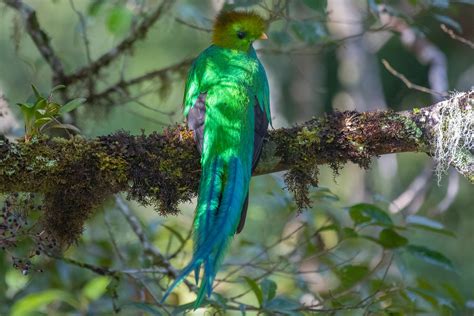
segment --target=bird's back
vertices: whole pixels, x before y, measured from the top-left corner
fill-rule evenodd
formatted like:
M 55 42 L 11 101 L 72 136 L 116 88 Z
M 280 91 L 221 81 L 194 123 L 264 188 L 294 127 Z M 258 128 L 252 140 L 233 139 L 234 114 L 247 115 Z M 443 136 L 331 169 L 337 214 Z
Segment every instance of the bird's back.
M 202 156 L 203 162 L 216 153 L 223 155 L 238 155 L 244 160 L 244 164 L 248 166 L 253 147 L 248 145 L 253 140 L 254 112 L 255 99 L 256 93 L 255 89 L 258 78 L 259 62 L 255 57 L 247 53 L 211 46 L 198 57 L 195 65 L 201 93 L 205 93 L 205 108 L 206 114 Z

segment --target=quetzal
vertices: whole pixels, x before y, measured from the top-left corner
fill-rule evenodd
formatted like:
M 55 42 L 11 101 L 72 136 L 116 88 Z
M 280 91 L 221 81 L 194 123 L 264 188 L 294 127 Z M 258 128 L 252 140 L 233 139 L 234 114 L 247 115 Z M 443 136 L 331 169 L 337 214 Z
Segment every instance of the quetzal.
M 266 21 L 260 16 L 252 12 L 224 11 L 217 16 L 213 27 L 212 45 L 202 52 L 193 63 L 186 82 L 184 98 L 184 114 L 187 118 L 188 126 L 194 133 L 196 142 L 201 155 L 202 172 L 194 223 L 194 248 L 192 260 L 182 271 L 163 297 L 163 302 L 173 289 L 177 285 L 193 270 L 198 284 L 200 268 L 204 267 L 204 273 L 196 301 L 195 307 L 199 306 L 205 294 L 211 295 L 213 282 L 231 240 L 235 234 L 240 233 L 244 226 L 248 204 L 249 181 L 260 157 L 264 138 L 270 122 L 269 88 L 265 70 L 258 58 L 252 44 L 255 40 L 268 38 L 265 33 Z

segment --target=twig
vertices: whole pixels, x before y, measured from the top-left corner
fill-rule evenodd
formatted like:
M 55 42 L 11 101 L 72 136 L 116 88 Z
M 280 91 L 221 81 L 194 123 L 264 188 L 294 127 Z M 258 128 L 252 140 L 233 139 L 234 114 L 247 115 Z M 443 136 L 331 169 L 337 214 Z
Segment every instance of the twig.
M 7 5 L 17 10 L 20 14 L 26 27 L 28 33 L 42 56 L 50 66 L 53 72 L 53 83 L 57 84 L 64 81 L 65 75 L 63 66 L 59 58 L 58 58 L 51 45 L 49 36 L 42 30 L 37 19 L 35 10 L 20 0 L 3 0 Z
M 433 176 L 433 163 L 428 163 L 422 171 L 410 184 L 405 191 L 392 201 L 389 207 L 389 211 L 394 214 L 399 212 L 406 208 L 409 205 L 425 190 L 427 185 Z
M 445 97 L 449 94 L 446 93 L 441 93 L 425 87 L 415 84 L 410 81 L 402 74 L 397 71 L 391 66 L 387 60 L 383 59 L 382 58 L 382 62 L 385 68 L 392 74 L 401 80 L 408 88 L 433 95 L 444 97 Z
M 74 2 L 74 0 L 70 0 L 70 4 L 72 9 L 77 15 L 79 19 L 81 27 L 81 33 L 83 41 L 86 54 L 87 61 L 90 67 L 91 63 L 92 65 L 92 60 L 90 50 L 89 41 L 87 33 L 87 29 L 86 22 L 84 16 L 80 11 L 76 9 Z M 88 77 L 88 81 L 89 95 L 92 95 L 94 92 L 94 86 L 95 88 L 94 81 L 92 76 L 92 72 L 90 72 Z
M 192 63 L 193 59 L 187 59 L 178 63 L 164 68 L 149 72 L 145 74 L 126 81 L 121 80 L 112 85 L 107 89 L 97 94 L 90 96 L 89 101 L 97 101 L 97 100 L 110 98 L 111 94 L 119 92 L 124 92 L 130 87 L 141 83 L 145 81 L 166 76 L 168 73 L 179 72 Z
M 146 288 L 147 291 L 153 299 L 156 305 L 160 306 L 162 308 L 161 312 L 162 311 L 166 312 L 167 315 L 172 315 L 168 310 L 165 305 L 161 303 L 161 301 L 154 293 L 154 292 L 143 279 L 139 278 L 138 279 L 136 278 L 137 281 L 142 284 L 143 287 Z M 158 314 L 161 315 L 161 314 L 162 313 Z
M 193 229 L 189 229 L 186 237 L 179 247 L 172 254 L 168 256 L 168 260 L 170 260 L 177 256 L 181 251 L 184 247 L 188 240 L 189 241 L 191 238 Z
M 202 31 L 209 33 L 212 32 L 212 29 L 196 25 L 190 23 L 177 17 L 176 16 L 175 21 L 181 24 L 185 25 L 189 27 L 197 30 Z
M 145 233 L 137 217 L 133 214 L 131 210 L 120 195 L 115 195 L 115 200 L 119 210 L 120 210 L 136 235 L 140 241 L 144 249 L 144 252 L 148 254 L 153 256 L 156 260 L 156 264 L 166 269 L 167 273 L 170 277 L 175 278 L 178 276 L 178 271 L 174 268 L 160 251 L 152 245 Z M 192 292 L 195 288 L 195 286 L 186 280 L 183 281 Z
M 146 109 L 166 116 L 171 116 L 175 114 L 177 112 L 173 111 L 175 110 L 167 112 L 160 110 L 157 109 L 150 106 L 139 100 L 131 100 L 131 102 L 133 102 L 141 106 Z
M 400 34 L 400 39 L 403 45 L 415 55 L 419 62 L 425 65 L 429 65 L 428 76 L 429 85 L 432 90 L 437 92 L 439 94 L 434 94 L 430 92 L 433 96 L 433 100 L 436 102 L 442 101 L 448 88 L 447 69 L 447 62 L 446 57 L 442 50 L 440 49 L 425 37 L 421 36 L 404 20 L 399 17 L 395 16 L 387 9 L 385 5 L 379 5 L 379 15 L 381 22 Z
M 86 22 L 83 14 L 75 7 L 74 0 L 70 0 L 70 4 L 73 11 L 75 12 L 79 19 L 81 27 L 81 33 L 84 44 L 87 60 L 89 64 L 92 63 L 91 54 L 90 52 L 89 41 L 87 33 Z
M 458 41 L 469 46 L 470 48 L 474 49 L 474 42 L 473 42 L 458 35 L 454 33 L 454 31 L 448 28 L 445 24 L 441 24 L 441 29 L 446 33 L 453 39 Z
M 122 254 L 114 236 L 111 225 L 107 217 L 107 214 L 104 214 L 104 221 L 106 228 L 107 226 L 107 231 L 113 247 L 115 251 L 120 262 L 123 264 L 126 262 L 125 258 Z
M 78 261 L 77 260 L 65 257 L 61 257 L 52 255 L 49 255 L 50 257 L 64 262 L 73 265 L 89 270 L 97 274 L 107 276 L 111 276 L 116 278 L 120 272 L 112 269 L 104 268 L 106 267 L 97 266 L 90 264 Z
M 304 227 L 305 227 L 305 224 L 302 224 L 290 233 L 278 239 L 278 240 L 266 247 L 253 257 L 245 263 L 241 265 L 235 269 L 231 271 L 223 278 L 217 281 L 214 287 L 218 286 L 220 282 L 225 282 L 233 275 L 241 270 L 247 265 L 253 262 L 264 254 L 269 250 L 273 248 L 282 242 L 290 238 Z
M 76 82 L 92 74 L 96 74 L 103 68 L 108 65 L 118 57 L 132 48 L 136 41 L 143 39 L 147 34 L 149 30 L 154 24 L 171 5 L 175 1 L 165 0 L 147 17 L 121 42 L 117 46 L 113 48 L 93 62 L 88 65 L 81 68 L 74 73 L 63 78 L 63 84 L 68 84 Z

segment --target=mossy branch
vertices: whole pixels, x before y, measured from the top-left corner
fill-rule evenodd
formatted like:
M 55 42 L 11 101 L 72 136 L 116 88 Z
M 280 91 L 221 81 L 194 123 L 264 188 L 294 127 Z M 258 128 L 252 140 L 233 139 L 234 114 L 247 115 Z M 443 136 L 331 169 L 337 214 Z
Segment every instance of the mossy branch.
M 190 200 L 197 192 L 200 174 L 199 154 L 195 147 L 192 133 L 181 125 L 168 128 L 161 134 L 132 136 L 125 131 L 92 139 L 77 137 L 68 140 L 59 138 L 40 138 L 27 143 L 22 142 L 12 143 L 0 138 L 0 192 L 36 192 L 44 194 L 43 221 L 44 228 L 61 241 L 68 243 L 74 241 L 81 232 L 83 223 L 90 215 L 93 209 L 100 205 L 111 194 L 123 191 L 128 193 L 128 197 L 146 205 L 154 205 L 161 214 L 176 214 L 178 202 Z M 349 160 L 367 169 L 372 158 L 383 154 L 406 152 L 425 152 L 434 155 L 439 141 L 439 130 L 446 130 L 447 124 L 442 115 L 446 110 L 446 106 L 457 106 L 472 123 L 474 95 L 473 91 L 456 96 L 456 102 L 443 102 L 420 109 L 397 113 L 388 111 L 359 113 L 351 111 L 333 113 L 291 128 L 283 128 L 270 131 L 256 174 L 264 174 L 288 169 L 286 176 L 287 187 L 295 194 L 295 201 L 300 208 L 309 205 L 308 186 L 317 184 L 318 164 L 328 164 L 336 170 Z M 467 130 L 471 136 L 457 141 L 457 146 L 461 143 L 462 155 L 472 155 L 472 130 Z M 459 168 L 468 179 L 473 180 L 473 161 L 463 157 L 462 161 L 470 161 L 470 165 Z

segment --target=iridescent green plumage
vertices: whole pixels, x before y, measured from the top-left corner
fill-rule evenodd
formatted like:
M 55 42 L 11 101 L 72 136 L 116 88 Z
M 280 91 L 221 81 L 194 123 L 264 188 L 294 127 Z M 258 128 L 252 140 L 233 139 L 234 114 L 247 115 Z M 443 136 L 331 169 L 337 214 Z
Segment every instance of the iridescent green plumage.
M 200 267 L 204 265 L 204 275 L 195 305 L 199 306 L 205 294 L 210 295 L 212 291 L 212 285 L 228 245 L 238 228 L 242 228 L 248 201 L 247 198 L 252 171 L 258 159 L 270 117 L 268 84 L 266 74 L 251 44 L 263 34 L 265 24 L 263 19 L 256 14 L 244 12 L 229 12 L 220 14 L 215 24 L 213 39 L 214 44 L 201 53 L 192 65 L 186 84 L 184 100 L 184 113 L 188 118 L 188 124 L 195 134 L 201 154 L 202 173 L 194 225 L 194 251 L 192 260 L 168 290 L 164 297 L 193 270 L 198 283 Z

